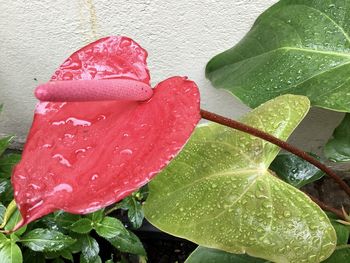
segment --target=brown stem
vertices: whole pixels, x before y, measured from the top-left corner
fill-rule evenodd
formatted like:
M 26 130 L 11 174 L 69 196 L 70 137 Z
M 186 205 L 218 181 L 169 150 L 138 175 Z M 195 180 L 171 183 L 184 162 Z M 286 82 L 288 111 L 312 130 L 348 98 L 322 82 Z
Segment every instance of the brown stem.
M 260 138 L 264 140 L 272 143 L 278 146 L 283 149 L 288 151 L 312 164 L 324 172 L 332 178 L 348 195 L 350 198 L 350 187 L 335 173 L 325 165 L 316 159 L 305 152 L 293 146 L 288 143 L 277 138 L 267 133 L 250 126 L 244 124 L 234 120 L 206 111 L 201 109 L 200 113 L 201 113 L 202 118 L 224 125 Z

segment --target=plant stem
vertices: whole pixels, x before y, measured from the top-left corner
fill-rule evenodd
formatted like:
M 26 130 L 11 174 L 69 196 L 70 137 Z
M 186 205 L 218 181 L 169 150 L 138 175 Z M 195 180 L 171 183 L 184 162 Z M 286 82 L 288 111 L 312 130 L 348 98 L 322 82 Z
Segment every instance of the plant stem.
M 290 152 L 312 164 L 324 172 L 332 178 L 348 195 L 350 198 L 350 188 L 338 175 L 325 165 L 316 159 L 305 152 L 293 146 L 288 143 L 273 136 L 267 133 L 255 128 L 239 122 L 201 109 L 200 113 L 203 119 L 206 119 L 226 126 L 249 134 L 274 144 L 287 151 Z

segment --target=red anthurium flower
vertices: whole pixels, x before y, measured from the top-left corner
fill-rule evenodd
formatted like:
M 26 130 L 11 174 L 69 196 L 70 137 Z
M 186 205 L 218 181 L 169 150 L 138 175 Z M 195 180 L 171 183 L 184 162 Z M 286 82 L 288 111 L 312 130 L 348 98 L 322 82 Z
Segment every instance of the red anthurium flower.
M 24 219 L 15 227 L 17 228 L 56 210 L 62 210 L 72 213 L 84 214 L 92 212 L 120 200 L 145 184 L 170 162 L 169 161 L 178 153 L 189 138 L 200 118 L 199 102 L 200 98 L 198 89 L 195 83 L 182 77 L 172 77 L 158 84 L 153 90 L 152 99 L 142 102 L 124 100 L 114 101 L 57 102 L 39 102 L 36 108 L 33 123 L 23 153 L 21 162 L 16 166 L 12 178 L 16 202 Z M 150 78 L 146 63 L 147 52 L 131 39 L 124 37 L 106 37 L 84 47 L 72 55 L 60 66 L 51 79 L 52 81 L 121 79 L 138 81 L 149 85 Z

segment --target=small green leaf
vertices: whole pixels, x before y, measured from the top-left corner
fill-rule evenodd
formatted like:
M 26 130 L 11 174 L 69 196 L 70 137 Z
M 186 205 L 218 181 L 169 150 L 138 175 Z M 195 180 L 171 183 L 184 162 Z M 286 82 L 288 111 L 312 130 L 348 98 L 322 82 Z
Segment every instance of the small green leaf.
M 17 208 L 16 204 L 14 200 L 12 200 L 9 204 L 6 209 L 6 211 L 4 215 L 2 225 L 1 223 L 0 228 L 4 228 L 8 221 L 12 215 L 16 210 Z M 5 229 L 8 230 L 12 230 L 10 229 Z
M 65 250 L 57 251 L 46 252 L 45 255 L 46 258 L 48 259 L 52 259 L 56 258 L 61 257 L 70 261 L 73 262 L 73 256 L 71 252 L 66 249 Z
M 250 135 L 215 123 L 210 123 L 197 128 L 179 155 L 159 174 L 149 184 L 149 195 L 144 205 L 145 217 L 156 227 L 170 234 L 187 239 L 202 246 L 212 247 L 232 253 L 248 255 L 276 262 L 299 262 L 310 257 L 310 262 L 322 261 L 331 255 L 336 245 L 336 234 L 328 218 L 323 211 L 302 192 L 272 175 L 268 168 L 279 152 L 279 147 Z M 282 139 L 286 140 L 304 117 L 309 108 L 309 100 L 304 96 L 284 95 L 265 103 L 252 111 L 243 118 L 242 122 Z
M 0 231 L 0 247 L 5 244 L 8 240 L 6 236 L 2 233 Z
M 0 224 L 3 222 L 6 210 L 6 207 L 2 204 L 0 202 Z
M 247 35 L 234 47 L 212 58 L 206 68 L 206 75 L 215 87 L 226 89 L 252 108 L 256 107 L 264 102 L 283 94 L 296 94 L 308 96 L 312 105 L 343 112 L 350 112 L 350 81 L 349 77 L 350 67 L 350 21 L 347 16 L 350 11 L 349 2 L 344 0 L 282 0 L 260 15 Z
M 81 252 L 83 245 L 83 244 L 85 237 L 86 234 L 79 234 L 74 232 L 70 232 L 69 235 L 72 238 L 76 240 L 76 242 L 68 247 L 67 250 L 74 254 Z
M 197 249 L 192 252 L 185 262 L 186 263 L 241 263 L 264 263 L 271 262 L 265 260 L 252 257 L 245 254 L 233 254 L 220 250 L 202 247 L 200 245 Z
M 323 177 L 326 174 L 320 170 L 316 167 L 305 160 L 301 158 L 290 153 L 282 153 L 277 156 L 270 166 L 270 169 L 274 171 L 278 176 L 286 182 L 298 188 L 315 181 Z M 320 158 L 314 154 L 310 154 L 316 159 L 320 160 Z
M 105 238 L 112 238 L 115 236 L 120 234 L 121 233 L 126 232 L 126 230 L 124 226 L 118 219 L 111 217 L 105 217 L 101 222 L 95 225 L 95 229 L 98 235 L 99 235 Z
M 5 154 L 0 157 L 0 177 L 5 178 L 10 178 L 12 174 L 13 167 L 20 161 L 22 155 L 14 153 L 8 153 L 10 154 Z
M 138 255 L 146 256 L 146 252 L 141 242 L 137 236 L 133 233 L 129 231 L 125 231 L 112 238 L 106 238 L 112 245 L 120 251 L 123 252 L 130 253 Z
M 73 244 L 74 244 L 75 240 L 68 236 L 63 234 L 60 232 L 53 230 L 43 229 L 39 228 L 31 231 L 25 234 L 20 240 L 21 243 L 34 251 L 40 252 L 59 251 L 64 249 L 68 247 Z
M 350 161 L 350 114 L 346 114 L 344 118 L 338 127 L 334 130 L 333 134 L 332 139 L 329 140 L 325 146 L 324 151 L 325 156 L 330 160 L 334 162 L 345 162 Z
M 9 219 L 5 227 L 5 230 L 9 231 L 13 229 L 22 219 L 21 215 L 18 209 L 16 207 L 16 209 Z M 19 229 L 15 231 L 15 233 L 17 236 L 21 236 L 26 230 L 27 229 L 27 225 L 25 225 Z
M 86 217 L 91 219 L 94 223 L 100 223 L 104 217 L 104 209 L 101 209 L 93 213 L 86 215 Z
M 7 136 L 7 137 L 0 139 L 0 156 L 2 155 L 7 148 L 14 137 L 15 136 Z
M 5 178 L 0 178 L 0 200 L 1 200 L 3 204 L 7 204 L 11 202 L 13 199 L 13 189 L 10 180 Z
M 140 202 L 138 202 L 134 196 L 129 196 L 125 198 L 124 198 L 121 203 L 122 209 L 127 210 L 128 210 L 128 218 L 134 228 L 140 228 L 142 224 L 144 218 L 144 214 L 142 206 Z
M 72 224 L 81 219 L 81 215 L 72 214 L 61 211 L 58 211 L 54 213 L 44 217 L 41 221 L 47 227 L 54 230 L 64 230 L 69 229 Z
M 82 234 L 86 234 L 90 232 L 93 228 L 93 223 L 90 219 L 86 218 L 82 218 L 71 225 L 70 228 L 73 231 Z
M 22 253 L 18 245 L 13 242 L 12 242 L 9 241 L 4 244 L 1 244 L 0 249 L 0 262 L 3 263 L 21 263 L 23 262 Z
M 99 245 L 96 240 L 88 235 L 84 235 L 82 241 L 82 251 L 80 258 L 80 262 L 83 263 L 95 263 L 100 261 L 98 254 L 99 254 Z

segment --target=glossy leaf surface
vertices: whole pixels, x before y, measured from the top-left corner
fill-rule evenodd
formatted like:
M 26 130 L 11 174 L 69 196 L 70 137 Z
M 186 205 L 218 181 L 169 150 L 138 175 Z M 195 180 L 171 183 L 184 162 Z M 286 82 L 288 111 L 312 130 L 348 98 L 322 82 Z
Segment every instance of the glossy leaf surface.
M 23 261 L 22 253 L 20 249 L 17 244 L 16 244 L 10 240 L 7 239 L 6 236 L 1 233 L 0 234 L 0 262 L 3 263 L 22 263 Z
M 84 235 L 83 237 L 82 246 L 82 253 L 80 257 L 80 262 L 83 263 L 93 263 L 98 262 L 99 256 L 99 254 L 98 256 L 100 250 L 98 242 L 93 238 L 88 235 Z
M 112 238 L 121 233 L 127 231 L 121 221 L 120 222 L 117 218 L 109 217 L 105 217 L 100 223 L 96 224 L 95 229 L 98 234 L 99 235 L 105 238 Z
M 206 68 L 206 74 L 215 87 L 226 89 L 247 105 L 254 108 L 266 101 L 282 94 L 297 94 L 309 96 L 312 105 L 339 111 L 350 112 L 350 21 L 349 17 L 350 7 L 349 1 L 321 0 L 281 0 L 261 15 L 257 20 L 248 34 L 235 46 L 211 59 Z
M 118 204 L 121 208 L 128 211 L 128 218 L 134 228 L 140 228 L 143 222 L 144 216 L 143 208 L 142 207 L 141 202 L 138 201 L 135 196 L 128 196 L 122 200 L 120 204 Z
M 325 156 L 330 160 L 336 162 L 345 162 L 350 161 L 350 114 L 346 114 L 344 118 L 338 127 L 334 130 L 332 138 L 329 140 L 325 146 L 324 151 Z
M 93 223 L 90 219 L 86 218 L 83 218 L 75 222 L 70 226 L 70 230 L 71 230 L 77 233 L 84 234 L 89 233 L 93 228 Z
M 279 177 L 288 183 L 298 188 L 322 178 L 325 174 L 320 170 L 316 167 L 303 159 L 293 154 L 289 153 L 283 153 L 278 155 L 270 165 L 270 169 L 274 171 Z M 311 154 L 314 158 L 319 159 L 319 157 L 313 154 Z
M 179 156 L 159 175 L 149 183 L 149 195 L 144 208 L 146 217 L 153 225 L 166 232 L 192 241 L 200 245 L 239 254 L 246 253 L 252 256 L 276 262 L 300 262 L 305 259 L 309 262 L 318 262 L 327 258 L 335 248 L 336 242 L 335 232 L 329 220 L 322 210 L 303 193 L 269 173 L 268 167 L 280 150 L 276 146 L 244 133 L 216 124 L 208 124 L 197 129 Z M 270 101 L 252 111 L 242 121 L 282 139 L 286 140 L 305 115 L 309 108 L 309 100 L 304 96 L 286 95 Z
M 70 237 L 65 235 L 58 231 L 38 228 L 27 233 L 21 238 L 20 242 L 24 245 L 30 248 L 31 250 L 39 252 L 54 251 L 59 251 L 64 249 L 75 243 L 75 240 Z
M 112 238 L 107 238 L 108 241 L 116 248 L 120 251 L 123 252 L 146 256 L 146 252 L 141 242 L 137 236 L 133 233 L 130 231 L 125 231 Z
M 200 246 L 186 259 L 185 263 L 264 263 L 271 262 L 262 259 L 256 258 L 243 254 L 234 254 L 230 253 L 220 250 L 208 248 Z
M 120 200 L 146 183 L 165 166 L 180 150 L 188 139 L 200 118 L 199 109 L 199 92 L 195 83 L 181 77 L 173 77 L 158 84 L 154 89 L 154 96 L 148 102 L 113 101 L 54 103 L 40 102 L 37 106 L 33 124 L 31 128 L 21 161 L 16 167 L 12 178 L 16 201 L 19 206 L 24 219 L 21 224 L 27 223 L 56 210 L 62 210 L 72 213 L 90 213 Z M 148 83 L 149 77 L 146 62 L 147 53 L 136 43 L 126 37 L 108 37 L 95 42 L 74 53 L 55 73 L 51 80 L 102 79 L 124 77 Z

